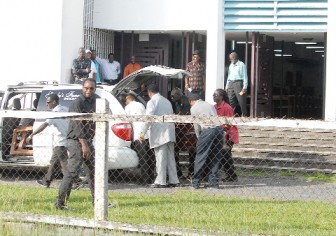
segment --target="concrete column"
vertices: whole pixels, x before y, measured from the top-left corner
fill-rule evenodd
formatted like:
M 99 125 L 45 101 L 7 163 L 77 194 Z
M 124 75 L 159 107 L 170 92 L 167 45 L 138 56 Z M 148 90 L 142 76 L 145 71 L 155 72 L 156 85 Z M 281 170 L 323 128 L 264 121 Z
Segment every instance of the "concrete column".
M 70 81 L 72 61 L 78 57 L 78 48 L 84 46 L 83 25 L 84 0 L 63 0 L 62 13 L 62 21 L 61 44 L 61 68 L 58 69 L 62 72 L 59 79 L 58 77 L 58 81 L 65 83 Z
M 215 89 L 220 88 L 224 88 L 224 61 L 225 39 L 223 19 L 223 14 L 224 0 L 216 0 L 216 4 L 213 4 L 211 11 L 214 14 L 209 14 L 207 35 L 206 66 L 206 83 L 205 100 L 209 102 L 213 103 L 212 95 Z
M 335 93 L 336 85 L 336 79 L 335 75 L 336 73 L 335 66 L 336 56 L 335 51 L 336 53 L 336 43 L 335 45 L 336 37 L 336 33 L 334 29 L 336 28 L 336 14 L 335 16 L 336 7 L 334 1 L 328 1 L 328 17 L 327 40 L 327 45 L 325 49 L 326 65 L 326 77 L 324 103 L 325 104 L 324 111 L 324 119 L 328 121 L 336 121 L 336 91 Z

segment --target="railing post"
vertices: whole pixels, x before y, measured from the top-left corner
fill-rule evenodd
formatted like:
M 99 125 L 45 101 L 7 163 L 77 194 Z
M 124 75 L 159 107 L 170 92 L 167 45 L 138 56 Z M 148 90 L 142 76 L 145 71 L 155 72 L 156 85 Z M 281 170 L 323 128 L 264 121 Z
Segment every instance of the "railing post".
M 95 190 L 94 188 L 95 193 L 94 206 L 94 219 L 98 221 L 106 220 L 108 215 L 108 187 L 107 174 L 108 170 L 107 167 L 107 163 L 108 157 L 107 159 L 108 135 L 108 121 L 101 120 L 96 122 L 95 147 Z M 107 103 L 105 99 L 96 99 L 96 113 L 105 114 L 107 111 Z

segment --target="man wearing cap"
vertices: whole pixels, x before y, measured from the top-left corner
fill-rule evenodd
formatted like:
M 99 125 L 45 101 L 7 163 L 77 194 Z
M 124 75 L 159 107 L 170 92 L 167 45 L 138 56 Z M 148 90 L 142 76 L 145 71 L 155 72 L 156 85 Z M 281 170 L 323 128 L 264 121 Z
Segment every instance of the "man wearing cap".
M 185 80 L 185 86 L 186 94 L 190 94 L 190 92 L 197 93 L 202 97 L 200 98 L 204 98 L 205 86 L 205 65 L 200 62 L 199 50 L 195 50 L 193 53 L 192 57 L 192 61 L 188 63 L 186 69 L 191 75 L 186 77 Z
M 71 71 L 73 78 L 72 83 L 77 83 L 82 84 L 84 80 L 84 79 L 88 78 L 89 75 L 91 71 L 91 60 L 85 57 L 85 49 L 82 47 L 80 47 L 78 51 L 79 57 L 73 60 L 73 62 Z
M 96 57 L 96 59 L 101 66 L 102 70 L 102 75 L 104 79 L 104 82 L 108 83 L 109 85 L 113 85 L 117 84 L 120 80 L 120 72 L 121 74 L 120 64 L 118 61 L 114 60 L 114 53 L 109 53 L 108 55 L 108 59 L 102 59 L 98 57 Z
M 85 55 L 87 59 L 89 59 L 91 62 L 91 71 L 88 76 L 88 78 L 96 80 L 96 72 L 97 74 L 95 64 L 91 59 L 92 52 L 89 50 L 84 51 L 86 52 L 86 55 Z
M 198 139 L 196 146 L 197 149 L 196 154 L 194 170 L 194 174 L 192 180 L 192 187 L 196 189 L 200 188 L 200 182 L 202 177 L 202 173 L 207 164 L 210 170 L 208 174 L 208 179 L 209 183 L 208 188 L 212 188 L 219 189 L 219 178 L 218 174 L 222 157 L 222 153 L 224 138 L 224 131 L 221 125 L 208 124 L 204 124 L 204 120 L 199 120 L 203 117 L 216 117 L 217 113 L 215 107 L 209 103 L 204 101 L 200 99 L 199 95 L 195 93 L 189 96 L 189 100 L 191 107 L 191 115 L 201 116 L 199 118 L 195 118 L 198 123 L 194 123 L 195 132 Z

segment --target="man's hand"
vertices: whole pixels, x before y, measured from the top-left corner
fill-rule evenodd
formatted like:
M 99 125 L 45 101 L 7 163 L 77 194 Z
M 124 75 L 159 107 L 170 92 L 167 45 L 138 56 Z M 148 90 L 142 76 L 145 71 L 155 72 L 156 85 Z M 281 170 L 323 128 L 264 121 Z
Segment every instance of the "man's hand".
M 88 145 L 86 140 L 85 139 L 81 139 L 80 137 L 79 141 L 81 144 L 82 148 L 83 158 L 87 159 L 88 160 L 90 159 L 91 155 L 91 151 Z
M 145 134 L 141 133 L 139 138 L 139 142 L 142 144 L 144 140 L 144 135 Z
M 247 89 L 242 89 L 240 93 L 238 93 L 242 96 L 243 95 L 247 92 Z
M 30 143 L 30 142 L 32 139 L 32 135 L 29 135 L 26 139 L 26 144 Z
M 225 92 L 228 93 L 228 88 L 225 88 Z
M 91 68 L 89 67 L 86 68 L 87 73 L 90 73 L 91 72 Z
M 89 160 L 91 156 L 91 152 L 90 148 L 86 145 L 82 145 L 83 158 L 87 159 L 88 160 Z
M 222 127 L 224 130 L 226 132 L 231 129 L 232 126 L 228 124 L 224 124 L 223 126 L 222 124 Z

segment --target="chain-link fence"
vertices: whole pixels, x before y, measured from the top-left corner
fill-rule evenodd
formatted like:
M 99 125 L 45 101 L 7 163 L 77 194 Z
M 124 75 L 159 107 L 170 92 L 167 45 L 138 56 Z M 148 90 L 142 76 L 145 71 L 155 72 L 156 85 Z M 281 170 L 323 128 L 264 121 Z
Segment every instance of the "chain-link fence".
M 336 191 L 333 177 L 336 167 L 335 124 L 331 122 L 221 117 L 181 116 L 177 115 L 163 116 L 140 116 L 112 115 L 105 112 L 104 100 L 98 100 L 103 103 L 97 106 L 97 114 L 76 115 L 66 118 L 49 119 L 55 122 L 47 122 L 41 118 L 56 117 L 55 113 L 31 112 L 26 116 L 14 112 L 2 113 L 1 148 L 1 192 L 2 211 L 20 211 L 20 207 L 15 204 L 8 208 L 5 203 L 12 202 L 7 194 L 5 186 L 18 186 L 25 190 L 16 189 L 16 195 L 41 191 L 34 203 L 40 205 L 47 204 L 51 214 L 60 214 L 53 209 L 65 210 L 75 208 L 72 212 L 79 212 L 92 207 L 94 214 L 90 216 L 96 220 L 110 220 L 108 214 L 116 216 L 113 210 L 124 204 L 136 213 L 138 205 L 154 203 L 143 202 L 147 195 L 170 196 L 178 194 L 187 194 L 192 202 L 194 194 L 206 194 L 214 197 L 213 201 L 221 203 L 217 196 L 232 199 L 243 198 L 261 200 L 269 199 L 277 201 L 315 201 L 330 204 L 331 209 L 335 209 Z M 55 121 L 69 120 L 69 127 L 63 127 L 66 131 L 66 143 L 62 142 L 62 132 Z M 164 209 L 159 208 L 151 214 L 153 218 L 165 215 Z M 177 226 L 195 228 L 191 225 L 181 222 Z M 45 129 L 37 134 L 31 135 L 44 125 Z M 129 196 L 124 194 L 139 194 L 125 202 Z M 120 221 L 134 223 L 131 217 Z M 140 223 L 151 224 L 151 221 L 136 220 Z M 237 232 L 247 232 L 244 228 L 238 228 Z M 36 213 L 49 214 L 47 210 Z M 212 214 L 206 211 L 197 214 Z M 158 221 L 157 225 L 166 225 Z M 315 206 L 308 204 L 306 208 Z M 315 210 L 307 208 L 307 212 Z M 219 204 L 219 208 L 225 207 Z M 118 194 L 122 195 L 120 200 Z

